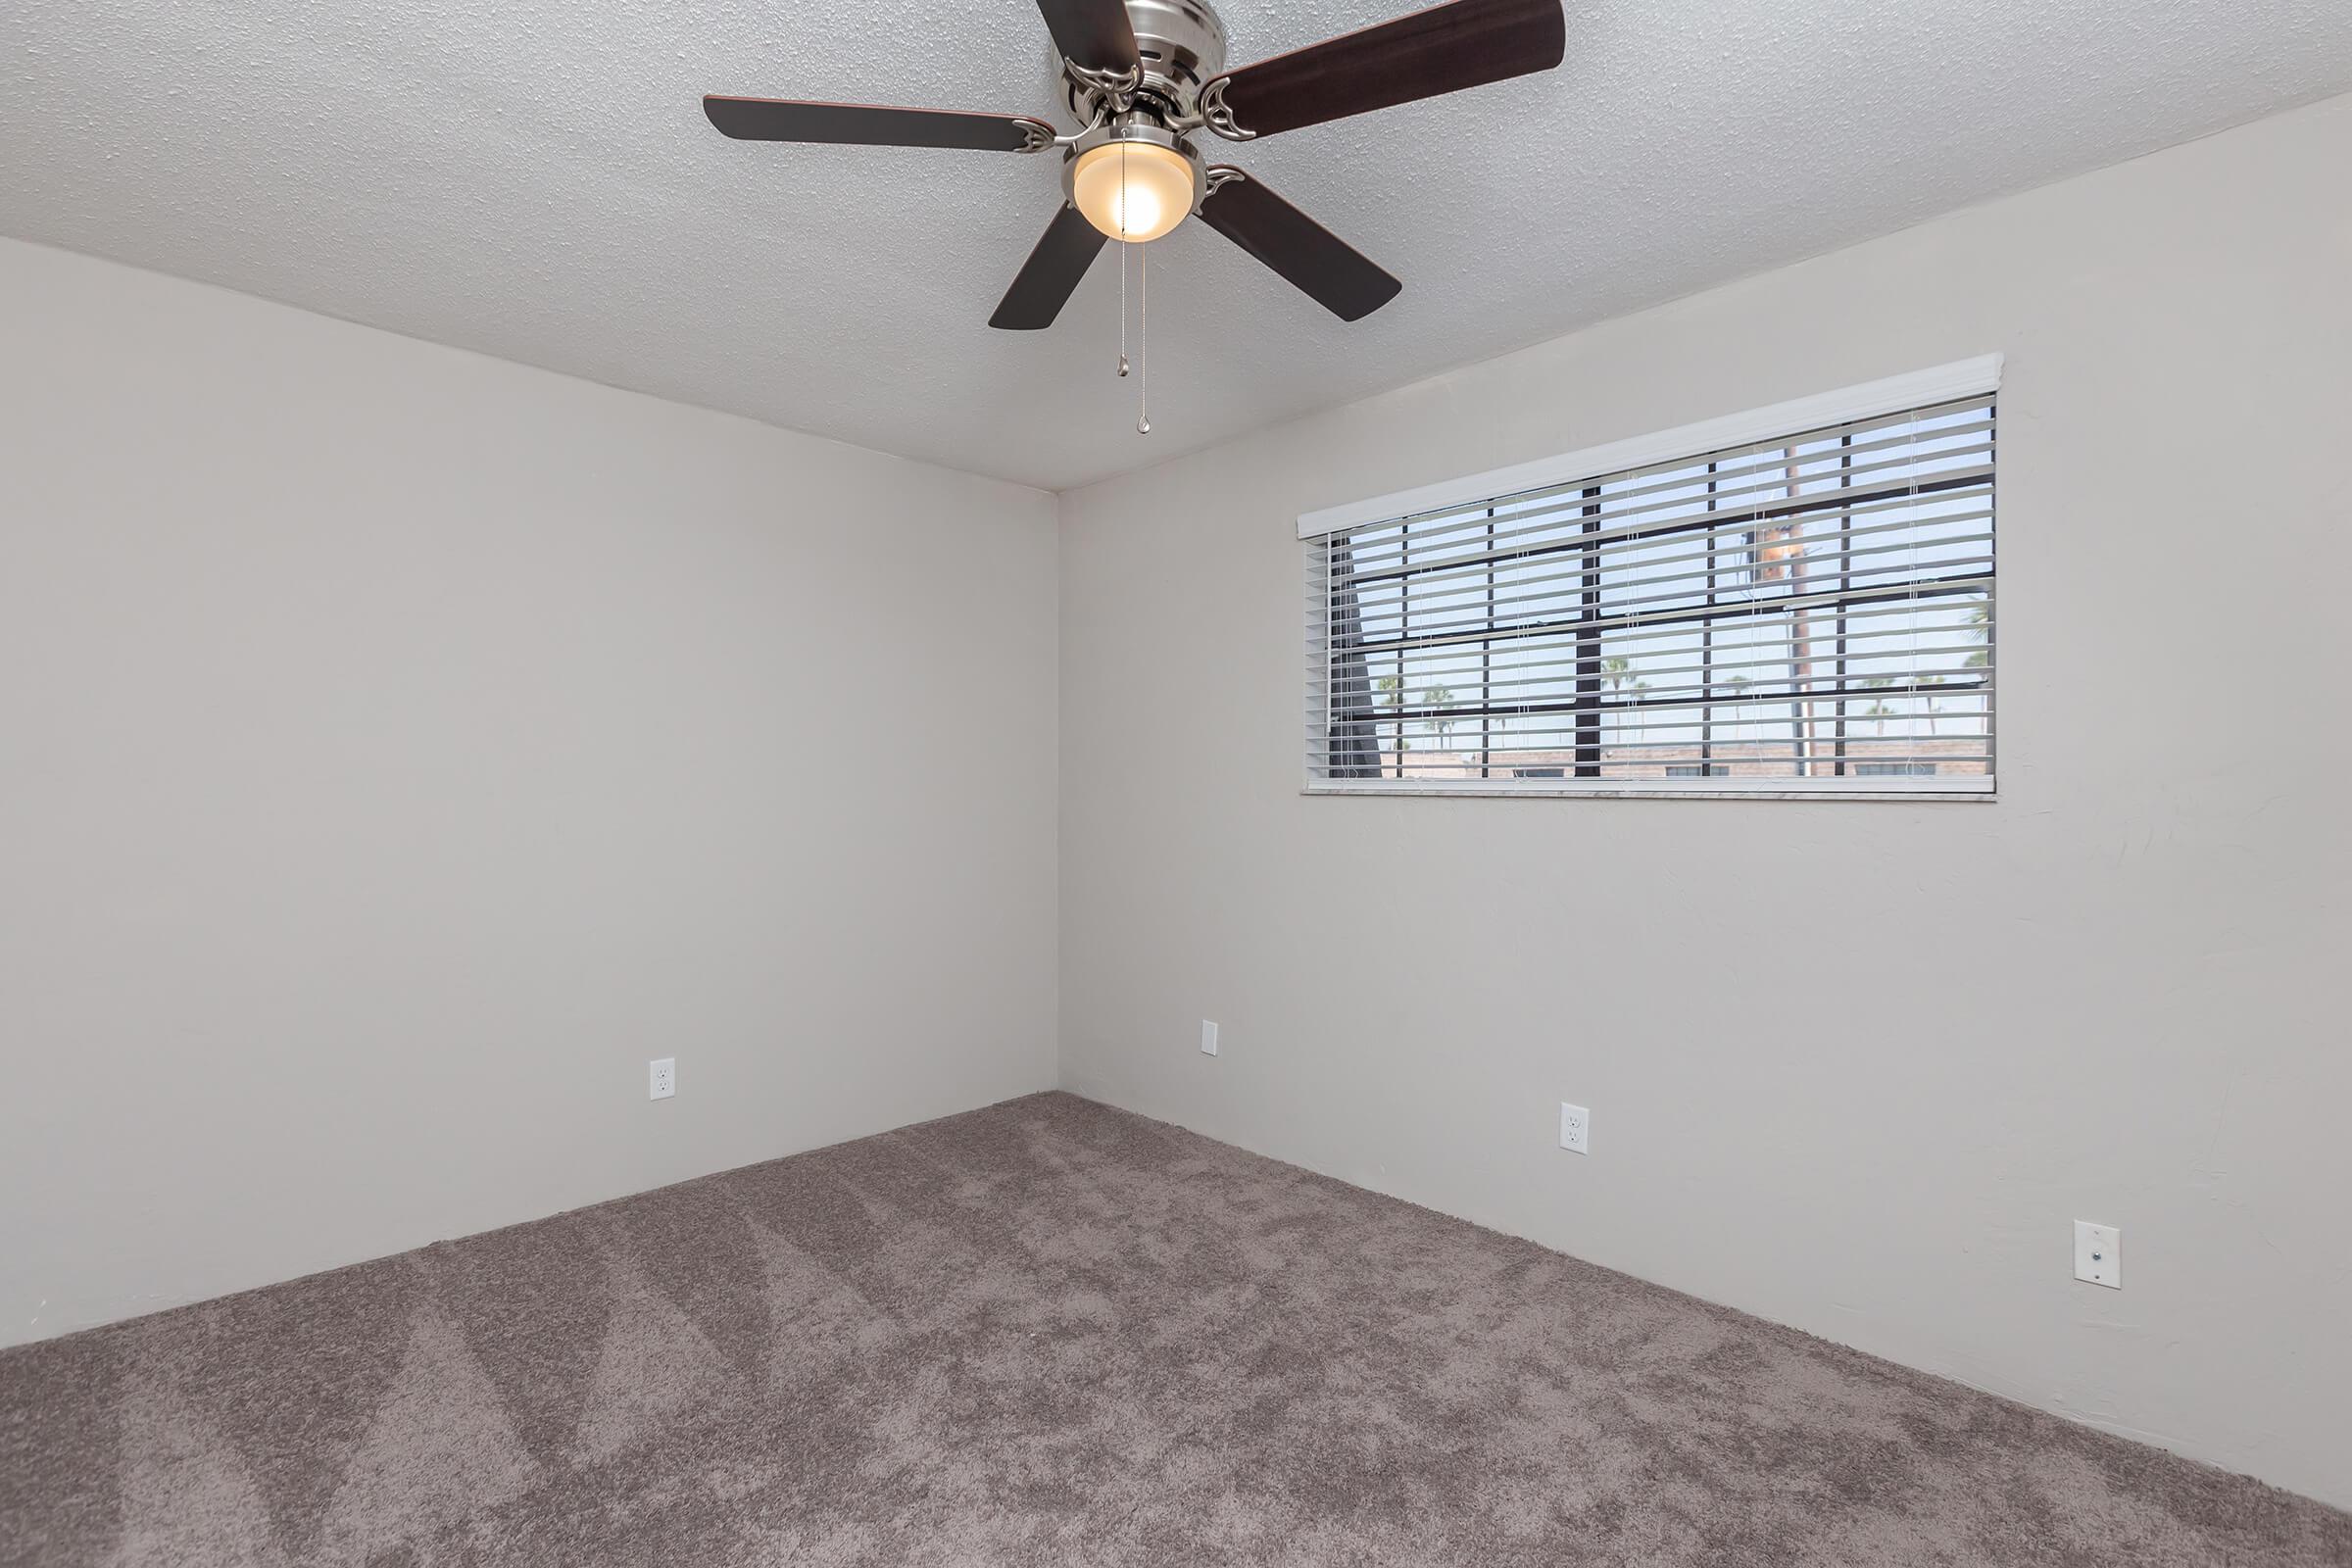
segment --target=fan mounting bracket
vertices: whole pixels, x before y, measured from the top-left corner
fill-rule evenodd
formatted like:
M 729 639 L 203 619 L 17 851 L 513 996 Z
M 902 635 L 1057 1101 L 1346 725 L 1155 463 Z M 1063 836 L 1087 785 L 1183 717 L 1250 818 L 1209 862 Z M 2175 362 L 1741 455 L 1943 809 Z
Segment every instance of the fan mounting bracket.
M 1141 68 L 1110 72 L 1077 65 L 1064 59 L 1059 63 L 1064 82 L 1064 97 L 1072 113 L 1081 119 L 1099 119 L 1128 111 L 1142 85 Z
M 1194 210 L 1198 213 L 1200 205 L 1226 185 L 1248 179 L 1246 173 L 1238 168 L 1222 165 L 1211 165 L 1202 170 L 1200 181 L 1200 195 Z
M 1210 79 L 1197 97 L 1200 122 L 1218 136 L 1235 141 L 1253 139 L 1257 133 L 1240 125 L 1225 101 L 1225 93 L 1230 77 L 1226 75 L 1219 75 Z

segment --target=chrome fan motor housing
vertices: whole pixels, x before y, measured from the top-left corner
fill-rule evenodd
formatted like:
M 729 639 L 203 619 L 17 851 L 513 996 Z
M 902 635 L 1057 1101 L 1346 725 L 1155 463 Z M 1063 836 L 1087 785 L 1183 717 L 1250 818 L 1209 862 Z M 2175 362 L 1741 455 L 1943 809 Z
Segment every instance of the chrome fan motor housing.
M 1135 106 L 1152 113 L 1153 119 L 1180 121 L 1195 119 L 1200 85 L 1225 68 L 1227 43 L 1224 25 L 1213 9 L 1201 0 L 1125 0 L 1125 7 L 1137 39 L 1142 67 L 1141 81 L 1134 91 Z M 1083 123 L 1093 119 L 1098 93 L 1087 74 L 1055 55 L 1054 63 L 1068 109 Z

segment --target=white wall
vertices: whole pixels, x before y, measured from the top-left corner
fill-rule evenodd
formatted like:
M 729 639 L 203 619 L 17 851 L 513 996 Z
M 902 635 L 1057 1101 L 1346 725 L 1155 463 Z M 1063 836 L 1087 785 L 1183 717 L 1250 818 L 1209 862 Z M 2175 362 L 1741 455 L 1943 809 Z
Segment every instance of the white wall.
M 1062 498 L 1062 1082 L 1089 1094 L 2313 1494 L 2352 1503 L 2352 1055 L 2345 1025 L 2352 580 L 2352 100 L 2340 99 L 1633 317 Z M 1998 350 L 2009 356 L 2001 417 L 2002 778 L 1998 805 L 1301 798 L 1299 512 Z M 2120 1224 L 2128 1288 L 2115 1294 L 2070 1280 L 2072 1218 Z M 1593 1107 L 1592 1156 L 1555 1149 L 1557 1101 Z M 1223 1055 L 1197 1053 L 1200 1017 L 1223 1024 Z
M 1047 496 L 575 381 L 59 252 L 0 241 L 0 1343 L 20 1341 L 494 1226 L 1050 1086 L 1054 1069 L 1055 541 Z M 678 1057 L 678 1097 L 647 1102 L 646 1059 Z

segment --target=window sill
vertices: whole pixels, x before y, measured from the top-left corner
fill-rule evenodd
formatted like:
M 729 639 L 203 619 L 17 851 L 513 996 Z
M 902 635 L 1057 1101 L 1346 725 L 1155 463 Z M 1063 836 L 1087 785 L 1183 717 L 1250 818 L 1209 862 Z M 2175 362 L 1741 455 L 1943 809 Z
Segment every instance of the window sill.
M 1998 798 L 1992 779 L 1975 788 L 1939 783 L 1934 787 L 1902 789 L 1876 782 L 1866 789 L 1826 781 L 1810 787 L 1792 782 L 1784 788 L 1746 786 L 1706 788 L 1693 781 L 1673 781 L 1653 786 L 1623 782 L 1575 783 L 1550 780 L 1493 780 L 1472 782 L 1391 780 L 1348 783 L 1310 781 L 1298 792 L 1305 796 L 1501 798 L 1585 798 L 1618 800 L 1694 800 L 1993 804 Z

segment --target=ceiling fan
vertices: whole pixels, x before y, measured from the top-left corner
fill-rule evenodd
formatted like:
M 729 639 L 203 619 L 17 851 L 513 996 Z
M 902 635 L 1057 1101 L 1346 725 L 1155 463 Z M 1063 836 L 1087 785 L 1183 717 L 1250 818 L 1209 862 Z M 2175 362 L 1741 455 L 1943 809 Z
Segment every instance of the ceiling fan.
M 1155 239 L 1194 214 L 1345 320 L 1357 320 L 1396 297 L 1401 282 L 1259 181 L 1235 167 L 1204 163 L 1190 137 L 1201 130 L 1242 142 L 1553 68 L 1565 55 L 1562 0 L 1458 0 L 1228 72 L 1223 24 L 1204 0 L 1037 0 L 1058 55 L 1061 95 L 1084 129 L 1066 135 L 1039 117 L 710 95 L 704 110 L 717 130 L 737 139 L 984 150 L 1028 154 L 1060 151 L 1064 201 L 989 320 L 994 328 L 1036 329 L 1050 326 L 1109 237 L 1136 244 Z

